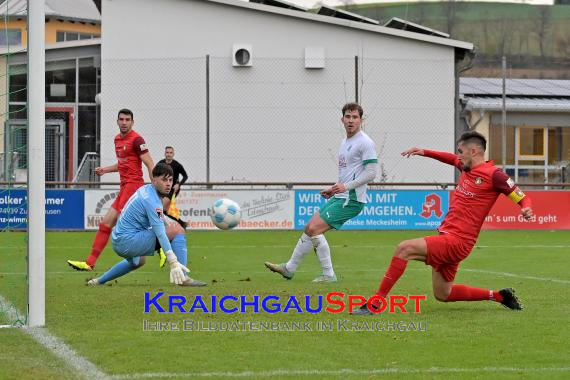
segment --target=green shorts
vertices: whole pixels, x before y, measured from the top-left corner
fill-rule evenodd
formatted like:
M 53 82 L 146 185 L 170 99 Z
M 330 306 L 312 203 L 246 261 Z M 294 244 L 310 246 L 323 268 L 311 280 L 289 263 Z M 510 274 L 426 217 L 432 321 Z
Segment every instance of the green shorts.
M 331 197 L 323 207 L 319 211 L 320 217 L 330 226 L 336 229 L 340 229 L 344 223 L 358 215 L 363 209 L 365 204 L 354 200 L 349 200 L 345 206 L 346 199 Z

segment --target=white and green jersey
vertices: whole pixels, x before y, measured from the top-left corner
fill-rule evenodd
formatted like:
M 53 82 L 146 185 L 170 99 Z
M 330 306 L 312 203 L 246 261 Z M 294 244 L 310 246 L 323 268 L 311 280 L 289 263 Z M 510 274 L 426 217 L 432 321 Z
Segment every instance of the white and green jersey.
M 339 182 L 345 184 L 357 178 L 364 170 L 366 164 L 379 162 L 374 141 L 366 134 L 362 130 L 350 138 L 345 138 L 342 142 L 339 151 L 338 159 L 339 175 Z M 354 200 L 359 202 L 366 203 L 366 196 L 367 184 L 365 184 L 345 192 L 333 195 L 339 198 Z

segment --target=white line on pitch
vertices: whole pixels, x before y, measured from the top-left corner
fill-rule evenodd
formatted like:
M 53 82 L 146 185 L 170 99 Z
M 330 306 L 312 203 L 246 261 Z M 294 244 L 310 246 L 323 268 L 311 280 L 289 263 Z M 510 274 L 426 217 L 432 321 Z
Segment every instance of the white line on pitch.
M 77 371 L 78 374 L 87 379 L 110 379 L 110 377 L 101 371 L 92 363 L 78 354 L 71 348 L 58 338 L 50 333 L 46 328 L 40 327 L 29 328 L 24 326 L 21 330 L 27 333 L 36 341 Z M 10 323 L 14 324 L 20 321 L 22 314 L 10 303 L 6 299 L 0 295 L 0 310 L 5 310 Z
M 471 269 L 463 268 L 460 270 L 464 271 L 477 273 L 481 273 L 495 275 L 503 277 L 509 277 L 520 278 L 524 279 L 542 281 L 547 282 L 551 282 L 565 284 L 570 284 L 570 281 L 557 279 L 540 277 L 534 276 L 522 275 L 504 272 L 489 271 L 485 270 Z
M 558 367 L 526 368 L 504 367 L 462 368 L 449 368 L 433 367 L 424 369 L 406 368 L 364 369 L 315 370 L 294 370 L 280 369 L 268 371 L 248 371 L 238 372 L 222 371 L 216 372 L 176 373 L 161 372 L 159 373 L 141 373 L 121 375 L 116 375 L 112 377 L 119 380 L 126 379 L 153 378 L 190 378 L 201 377 L 218 378 L 231 377 L 235 378 L 244 377 L 252 378 L 273 377 L 323 376 L 321 377 L 334 376 L 362 376 L 398 374 L 448 374 L 471 373 L 487 373 L 491 374 L 500 373 L 537 373 L 570 372 L 570 367 Z

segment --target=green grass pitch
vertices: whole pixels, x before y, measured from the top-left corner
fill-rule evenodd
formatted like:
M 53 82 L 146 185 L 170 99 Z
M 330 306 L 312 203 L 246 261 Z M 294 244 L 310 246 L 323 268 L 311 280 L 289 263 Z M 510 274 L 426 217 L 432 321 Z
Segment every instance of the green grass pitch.
M 309 282 L 320 273 L 316 255 L 309 254 L 293 280 L 288 281 L 264 268 L 263 261 L 283 262 L 288 259 L 301 232 L 278 232 L 213 231 L 188 233 L 189 257 L 193 277 L 208 282 L 207 288 L 179 288 L 168 283 L 168 269 L 159 270 L 157 258 L 149 258 L 146 266 L 106 286 L 87 287 L 84 282 L 94 274 L 74 271 L 66 265 L 66 259 L 83 259 L 94 238 L 94 233 L 51 232 L 46 235 L 46 329 L 110 377 L 122 379 L 143 378 L 381 378 L 570 378 L 570 231 L 483 231 L 472 254 L 461 266 L 455 282 L 494 289 L 514 287 L 526 308 L 521 312 L 514 312 L 492 302 L 439 303 L 431 296 L 431 270 L 422 263 L 412 262 L 391 294 L 427 294 L 420 314 L 386 314 L 357 318 L 346 313 L 259 313 L 233 314 L 215 313 L 159 314 L 153 307 L 148 314 L 143 313 L 144 293 L 186 296 L 190 303 L 195 295 L 235 295 L 318 296 L 333 292 L 369 296 L 377 287 L 399 241 L 434 233 L 422 231 L 331 232 L 327 234 L 339 283 L 319 285 Z M 79 373 L 20 329 L 0 328 L 0 379 L 73 379 L 81 377 Z M 26 233 L 6 232 L 0 235 L 0 295 L 22 312 L 26 306 Z M 205 322 L 307 322 L 315 330 L 317 322 L 333 322 L 333 331 L 142 331 L 144 320 L 177 323 L 182 327 L 182 320 Z M 421 322 L 426 324 L 426 331 L 345 331 L 335 328 L 338 320 L 356 322 Z M 119 260 L 109 245 L 103 253 L 94 273 L 100 274 Z M 6 324 L 8 315 L 0 313 L 0 324 Z

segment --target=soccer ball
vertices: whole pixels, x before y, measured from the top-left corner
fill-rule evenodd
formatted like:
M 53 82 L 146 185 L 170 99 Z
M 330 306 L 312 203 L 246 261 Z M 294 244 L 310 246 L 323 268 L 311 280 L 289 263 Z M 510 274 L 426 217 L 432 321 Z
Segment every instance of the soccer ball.
M 236 227 L 239 223 L 241 219 L 241 210 L 239 204 L 232 200 L 222 198 L 224 199 L 219 199 L 214 202 L 211 208 L 211 218 L 214 225 L 219 228 L 223 230 L 227 230 Z

